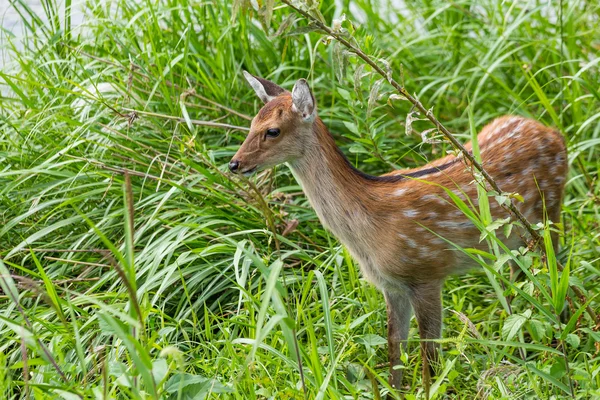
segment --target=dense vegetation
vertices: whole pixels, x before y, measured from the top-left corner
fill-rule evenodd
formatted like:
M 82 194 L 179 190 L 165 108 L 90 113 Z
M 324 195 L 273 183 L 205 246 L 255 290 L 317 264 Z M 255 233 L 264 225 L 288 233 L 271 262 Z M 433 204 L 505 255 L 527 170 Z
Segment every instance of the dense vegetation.
M 361 278 L 357 265 L 333 236 L 323 229 L 286 166 L 263 172 L 249 181 L 229 176 L 226 166 L 260 105 L 241 75 L 242 68 L 290 88 L 297 78 L 309 78 L 322 116 L 355 166 L 372 173 L 422 165 L 452 150 L 448 144 L 423 144 L 419 133 L 432 127 L 427 121 L 414 121 L 406 136 L 407 115 L 422 119 L 362 62 L 312 28 L 304 18 L 278 2 L 270 17 L 270 1 L 86 1 L 84 25 L 71 27 L 70 16 L 48 0 L 42 18 L 20 0 L 11 3 L 21 13 L 26 33 L 20 46 L 8 31 L 2 31 L 2 51 L 12 59 L 0 72 L 0 308 L 0 398 L 87 398 L 376 399 L 388 392 L 385 305 L 381 294 Z M 560 275 L 554 258 L 531 249 L 504 256 L 494 237 L 507 223 L 486 221 L 490 253 L 472 255 L 487 266 L 445 283 L 444 356 L 431 391 L 434 398 L 591 398 L 600 395 L 600 334 L 585 305 L 600 312 L 598 277 L 600 273 L 599 104 L 600 5 L 586 1 L 405 0 L 396 2 L 360 0 L 311 2 L 307 4 L 320 12 L 328 25 L 337 24 L 412 93 L 463 141 L 498 115 L 513 113 L 538 119 L 563 131 L 568 145 L 570 169 L 561 221 L 538 227 L 548 240 L 549 229 L 561 230 L 559 259 L 567 268 Z M 405 375 L 407 399 L 422 396 L 417 328 L 413 321 Z M 515 284 L 507 280 L 509 257 L 530 272 Z M 582 299 L 565 290 L 568 283 L 582 291 Z

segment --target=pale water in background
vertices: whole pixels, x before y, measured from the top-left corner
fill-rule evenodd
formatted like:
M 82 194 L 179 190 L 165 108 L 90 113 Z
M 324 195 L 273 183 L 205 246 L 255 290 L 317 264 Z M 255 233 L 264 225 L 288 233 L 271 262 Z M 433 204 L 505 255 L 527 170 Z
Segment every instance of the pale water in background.
M 21 17 L 15 8 L 11 4 L 11 0 L 0 0 L 0 24 L 3 28 L 0 31 L 0 67 L 4 67 L 10 62 L 9 55 L 5 48 L 7 39 L 10 34 L 14 35 L 14 42 L 17 46 L 17 48 L 21 47 L 19 39 L 23 37 L 27 33 Z M 81 25 L 84 19 L 83 11 L 81 11 L 83 0 L 76 0 L 72 2 L 71 24 L 72 28 Z M 47 20 L 41 0 L 25 0 L 24 3 L 46 23 Z M 61 20 L 61 25 L 64 17 L 64 1 L 59 0 L 57 3 L 60 9 L 59 13 Z
M 11 4 L 10 0 L 0 0 L 0 26 L 2 26 L 2 30 L 0 30 L 0 67 L 5 67 L 10 60 L 5 48 L 7 35 L 12 34 L 18 39 L 24 36 L 25 32 L 21 17 Z M 392 23 L 397 23 L 398 19 L 396 13 L 403 15 L 410 15 L 404 0 L 378 0 L 380 13 L 383 18 L 387 18 Z M 71 27 L 75 28 L 81 25 L 84 21 L 84 16 L 82 9 L 85 0 L 72 0 Z M 47 20 L 41 0 L 23 0 L 45 23 Z M 557 10 L 552 5 L 552 0 L 547 0 L 548 7 L 544 7 L 539 11 L 552 23 L 557 23 Z M 351 2 L 349 7 L 352 14 L 350 17 L 354 22 L 359 23 L 364 22 L 366 16 L 356 5 Z M 61 25 L 64 17 L 64 0 L 57 0 L 60 9 L 59 13 L 61 20 Z M 422 21 L 418 20 L 411 21 L 417 31 L 422 28 Z M 343 3 L 342 0 L 335 0 L 339 11 Z M 16 40 L 17 47 L 19 48 L 19 40 Z M 337 12 L 336 17 L 340 16 L 341 12 Z M 202 1 L 198 0 L 198 4 L 202 4 Z

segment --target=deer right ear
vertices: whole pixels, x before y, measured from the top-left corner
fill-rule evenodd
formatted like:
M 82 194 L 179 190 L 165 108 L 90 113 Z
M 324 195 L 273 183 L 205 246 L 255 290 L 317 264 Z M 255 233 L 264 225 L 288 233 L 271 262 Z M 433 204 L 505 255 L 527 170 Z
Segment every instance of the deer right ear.
M 251 74 L 246 71 L 243 71 L 244 76 L 256 93 L 261 100 L 265 103 L 267 103 L 272 100 L 279 95 L 285 92 L 285 90 L 276 84 L 272 82 L 262 78 L 257 77 Z
M 292 91 L 292 98 L 293 104 L 292 109 L 300 114 L 305 122 L 310 122 L 314 121 L 316 114 L 315 99 L 306 80 L 304 79 L 299 79 L 296 83 Z

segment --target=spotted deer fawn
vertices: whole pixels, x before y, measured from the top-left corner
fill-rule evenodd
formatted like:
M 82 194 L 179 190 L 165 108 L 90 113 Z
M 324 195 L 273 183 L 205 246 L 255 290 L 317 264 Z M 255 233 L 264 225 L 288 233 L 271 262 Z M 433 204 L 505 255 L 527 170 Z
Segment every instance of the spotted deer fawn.
M 480 242 L 480 232 L 447 195 L 443 188 L 448 188 L 477 207 L 477 191 L 473 176 L 458 156 L 450 155 L 416 169 L 394 171 L 381 176 L 372 176 L 355 169 L 336 145 L 334 139 L 317 113 L 315 100 L 305 79 L 298 80 L 291 93 L 272 82 L 244 72 L 245 77 L 261 100 L 265 103 L 251 123 L 250 133 L 229 164 L 231 172 L 247 175 L 283 163 L 288 163 L 321 221 L 346 247 L 359 264 L 364 277 L 383 291 L 387 307 L 391 387 L 400 388 L 403 370 L 394 367 L 401 364 L 401 347 L 406 345 L 412 309 L 418 323 L 425 376 L 428 380 L 427 363 L 436 359 L 438 345 L 432 339 L 441 338 L 442 316 L 441 291 L 444 279 L 451 274 L 464 271 L 471 267 L 469 258 L 452 244 L 465 248 L 487 249 L 487 244 Z M 565 142 L 558 132 L 533 120 L 515 116 L 503 116 L 486 125 L 478 136 L 483 166 L 504 192 L 518 192 L 525 200 L 517 206 L 530 222 L 543 221 L 545 208 L 549 220 L 558 221 L 567 168 Z M 521 236 L 514 233 L 502 241 L 513 250 L 523 244 Z M 493 219 L 506 217 L 507 212 L 496 202 L 490 202 Z

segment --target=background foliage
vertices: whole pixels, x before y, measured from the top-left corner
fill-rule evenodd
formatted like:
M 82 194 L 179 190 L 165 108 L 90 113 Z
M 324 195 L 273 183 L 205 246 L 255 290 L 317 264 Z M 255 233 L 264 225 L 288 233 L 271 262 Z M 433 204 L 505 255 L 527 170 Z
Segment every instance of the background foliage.
M 309 78 L 323 119 L 353 163 L 371 173 L 422 165 L 450 151 L 446 144 L 423 144 L 418 134 L 432 126 L 417 120 L 406 130 L 407 114 L 415 117 L 408 102 L 389 97 L 394 92 L 358 60 L 283 5 L 269 1 L 86 1 L 84 24 L 72 27 L 68 0 L 66 12 L 51 1 L 44 2 L 45 15 L 36 15 L 24 0 L 10 3 L 22 16 L 25 32 L 22 42 L 7 30 L 2 30 L 2 49 L 11 59 L 0 72 L 0 305 L 0 397 L 5 398 L 221 398 L 244 399 L 328 398 L 377 399 L 388 391 L 385 306 L 381 294 L 359 276 L 358 267 L 333 237 L 323 229 L 287 168 L 265 171 L 248 183 L 227 175 L 226 166 L 260 104 L 243 80 L 242 68 L 290 88 L 298 77 Z M 559 259 L 570 266 L 561 279 L 535 251 L 522 250 L 513 257 L 531 271 L 526 279 L 510 284 L 505 257 L 498 253 L 485 254 L 491 266 L 445 283 L 444 358 L 431 394 L 437 398 L 588 398 L 600 395 L 599 329 L 581 307 L 586 301 L 598 312 L 597 287 L 600 253 L 598 180 L 600 7 L 594 1 L 404 1 L 308 1 L 329 25 L 339 26 L 369 54 L 390 68 L 396 77 L 462 139 L 497 116 L 510 113 L 536 118 L 563 131 L 568 143 L 570 170 L 563 210 Z M 405 376 L 407 399 L 422 396 L 416 325 L 412 324 Z M 562 281 L 579 287 L 587 297 L 581 300 L 556 290 Z M 503 295 L 514 297 L 508 309 Z

